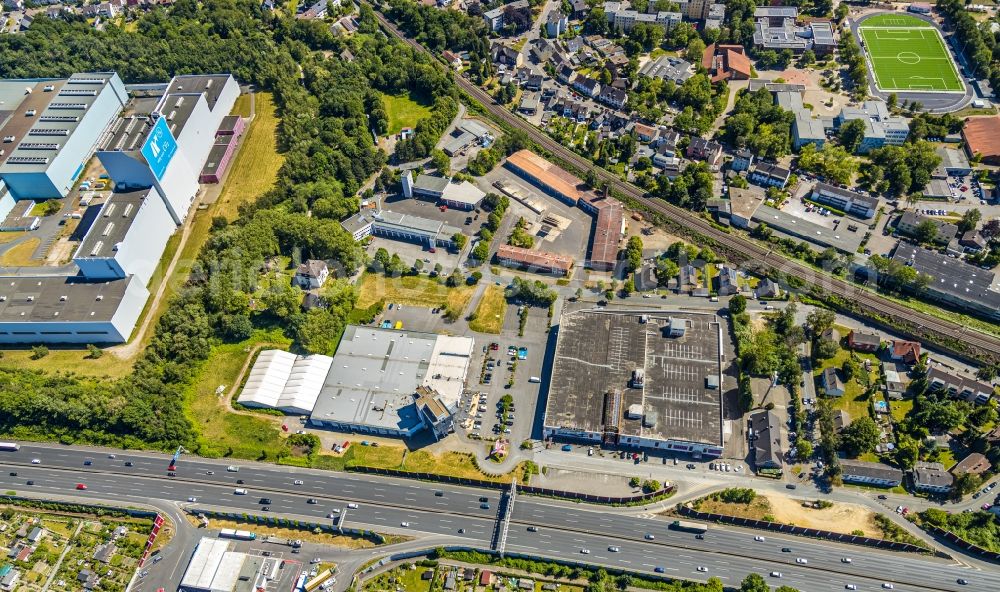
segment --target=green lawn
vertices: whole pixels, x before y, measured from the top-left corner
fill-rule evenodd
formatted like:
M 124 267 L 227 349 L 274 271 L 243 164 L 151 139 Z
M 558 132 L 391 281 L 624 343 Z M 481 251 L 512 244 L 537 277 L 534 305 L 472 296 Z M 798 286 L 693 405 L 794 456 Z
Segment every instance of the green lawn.
M 490 284 L 486 289 L 475 311 L 475 319 L 469 322 L 469 327 L 474 331 L 484 333 L 497 334 L 501 332 L 507 306 L 503 288 Z
M 412 94 L 389 95 L 383 94 L 383 101 L 389 121 L 389 134 L 397 134 L 405 127 L 415 127 L 418 121 L 430 115 L 431 111 L 430 106 L 423 104 Z
M 864 21 L 859 30 L 869 56 L 877 86 L 882 90 L 942 91 L 955 92 L 963 90 L 963 86 L 941 34 L 926 22 L 909 15 L 879 15 L 881 16 Z
M 889 401 L 890 412 L 895 422 L 900 422 L 907 416 L 914 406 L 914 403 L 912 399 L 905 399 L 907 400 Z
M 870 408 L 869 398 L 865 396 L 865 388 L 856 380 L 845 381 L 844 395 L 837 397 L 830 397 L 833 408 L 846 411 L 852 421 L 858 418 L 870 415 Z M 819 384 L 821 384 L 821 374 L 824 369 L 832 366 L 839 369 L 849 357 L 851 352 L 842 348 L 834 357 L 817 364 L 814 374 Z M 868 354 L 859 354 L 861 361 L 859 365 L 860 372 L 864 372 L 863 360 L 867 358 L 875 360 L 875 356 Z M 877 381 L 877 362 L 873 361 L 871 377 L 873 381 Z M 846 334 L 846 329 L 839 329 L 842 336 Z
M 443 284 L 425 276 L 403 276 L 395 278 L 388 278 L 380 274 L 364 273 L 358 284 L 358 297 L 356 308 L 364 309 L 381 300 L 387 304 L 392 303 L 425 307 L 429 308 L 443 306 L 451 310 L 463 311 L 468 303 L 475 288 L 464 284 L 454 288 L 448 288 Z

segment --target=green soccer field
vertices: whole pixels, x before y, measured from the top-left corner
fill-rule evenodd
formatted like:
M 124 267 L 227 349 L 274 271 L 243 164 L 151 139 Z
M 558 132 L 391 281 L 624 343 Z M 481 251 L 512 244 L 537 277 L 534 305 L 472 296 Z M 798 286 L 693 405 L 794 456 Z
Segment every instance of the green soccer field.
M 904 15 L 881 15 L 862 23 L 859 30 L 871 63 L 877 87 L 883 91 L 915 91 L 959 92 L 964 90 L 960 77 L 938 30 L 923 21 Z

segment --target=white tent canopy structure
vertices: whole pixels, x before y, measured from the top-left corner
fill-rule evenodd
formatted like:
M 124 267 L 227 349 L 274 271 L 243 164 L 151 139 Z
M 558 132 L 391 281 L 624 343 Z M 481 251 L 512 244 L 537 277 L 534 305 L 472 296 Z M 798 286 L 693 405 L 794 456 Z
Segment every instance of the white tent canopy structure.
M 240 404 L 250 407 L 277 409 L 290 414 L 309 414 L 312 410 L 334 358 L 323 355 L 300 356 L 281 350 L 265 350 L 260 353 L 237 400 Z

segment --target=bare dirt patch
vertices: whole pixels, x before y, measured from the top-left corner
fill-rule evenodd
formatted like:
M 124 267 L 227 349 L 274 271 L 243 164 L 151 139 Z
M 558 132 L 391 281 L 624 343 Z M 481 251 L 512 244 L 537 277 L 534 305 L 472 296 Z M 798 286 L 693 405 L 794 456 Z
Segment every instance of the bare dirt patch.
M 780 494 L 771 494 L 767 497 L 759 495 L 748 504 L 724 502 L 710 497 L 700 500 L 696 507 L 699 511 L 767 521 L 847 534 L 860 530 L 864 535 L 880 538 L 884 535 L 874 522 L 875 513 L 862 505 L 843 503 L 838 503 L 826 508 L 816 508 L 804 506 L 804 501 L 790 498 Z
M 778 522 L 834 532 L 851 533 L 857 530 L 863 531 L 865 535 L 877 537 L 881 534 L 873 522 L 874 512 L 863 506 L 854 504 L 838 503 L 829 508 L 819 509 L 803 507 L 801 500 L 797 500 L 778 494 L 770 494 L 769 499 L 771 506 L 771 513 Z

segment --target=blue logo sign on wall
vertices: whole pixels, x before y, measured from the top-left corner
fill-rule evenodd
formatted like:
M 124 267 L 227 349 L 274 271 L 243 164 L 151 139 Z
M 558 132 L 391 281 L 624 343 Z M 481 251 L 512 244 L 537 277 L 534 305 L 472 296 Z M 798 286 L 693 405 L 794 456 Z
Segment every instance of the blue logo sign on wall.
M 149 165 L 157 180 L 161 180 L 165 171 L 177 149 L 177 144 L 169 129 L 165 118 L 160 117 L 154 125 L 152 131 L 141 149 L 141 153 Z

